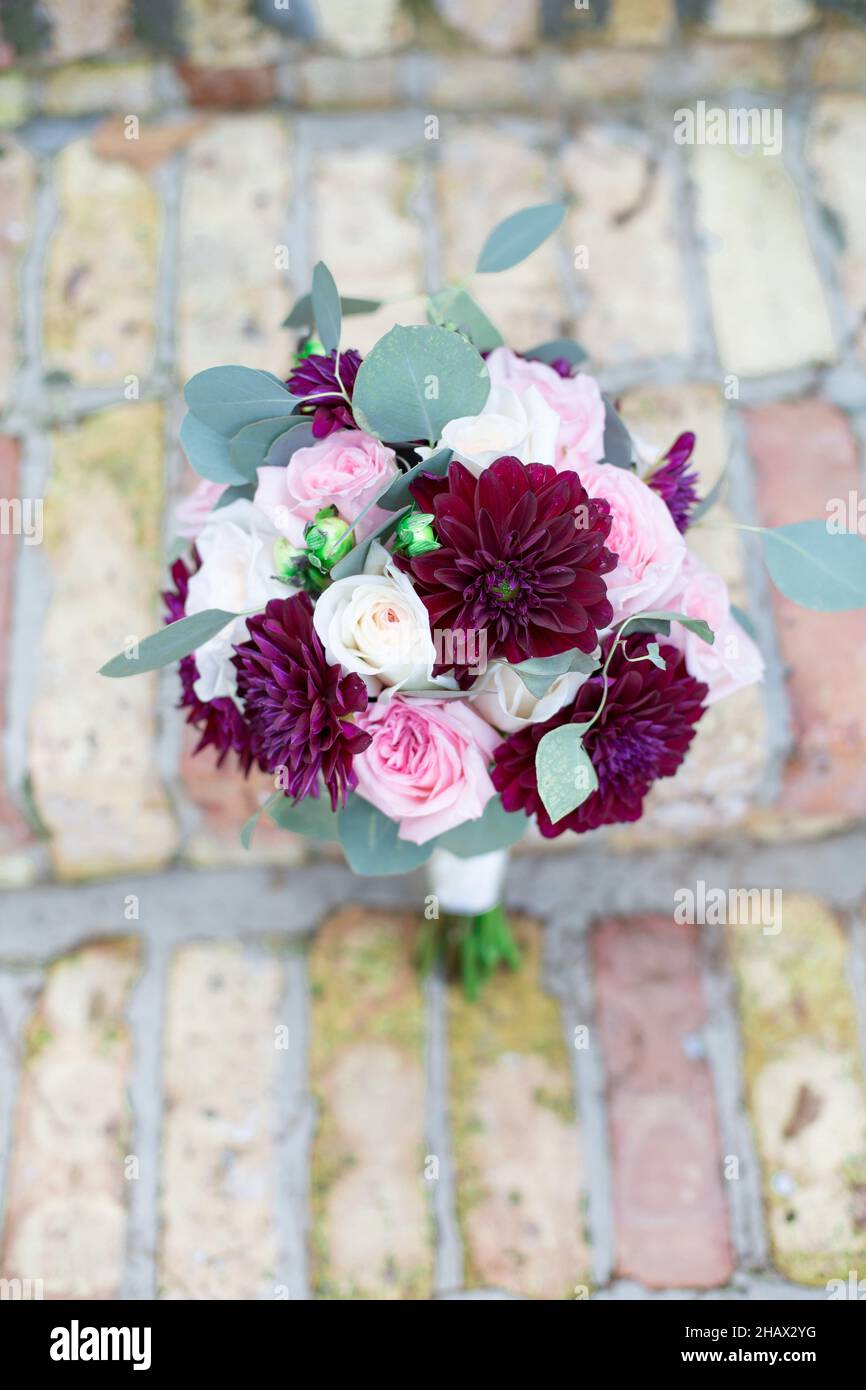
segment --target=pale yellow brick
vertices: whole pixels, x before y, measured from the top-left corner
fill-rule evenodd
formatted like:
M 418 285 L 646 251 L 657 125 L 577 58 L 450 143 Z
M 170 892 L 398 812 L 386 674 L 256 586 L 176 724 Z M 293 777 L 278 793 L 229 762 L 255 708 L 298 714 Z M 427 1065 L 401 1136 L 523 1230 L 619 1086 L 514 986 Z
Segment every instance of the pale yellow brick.
M 159 531 L 162 490 L 162 410 L 155 404 L 127 403 L 52 435 L 52 472 L 44 510 L 45 539 L 52 589 L 43 631 L 34 635 L 40 650 L 38 687 L 30 718 L 29 763 L 38 810 L 51 835 L 51 854 L 56 871 L 67 878 L 162 866 L 178 844 L 175 824 L 155 763 L 155 674 L 110 680 L 97 671 L 131 636 L 140 639 L 159 626 Z
M 834 216 L 843 242 L 838 248 L 839 282 L 849 308 L 852 324 L 857 324 L 856 337 L 861 357 L 866 355 L 866 256 L 866 97 L 851 95 L 829 95 L 820 99 L 813 109 L 808 133 L 807 156 L 814 171 L 818 197 Z
M 87 946 L 50 967 L 43 993 L 26 1030 L 23 1066 L 12 1129 L 12 1154 L 6 1197 L 6 1232 L 0 1268 L 2 1278 L 41 1279 L 44 1298 L 107 1299 L 117 1297 L 123 1270 L 126 1230 L 127 1182 L 139 1176 L 130 1166 L 131 1120 L 127 1092 L 132 1052 L 124 1015 L 138 960 L 138 946 L 130 941 Z M 117 918 L 122 921 L 123 895 L 117 888 Z
M 125 163 L 97 159 L 88 141 L 82 140 L 65 147 L 56 160 L 58 214 L 48 254 L 43 295 L 45 370 L 60 371 L 83 384 L 124 385 L 127 375 L 144 376 L 152 369 L 154 357 L 157 262 L 161 218 L 156 193 L 144 178 Z
M 291 302 L 286 269 L 279 268 L 286 240 L 291 195 L 290 148 L 286 130 L 279 118 L 267 115 L 238 115 L 215 121 L 190 144 L 182 194 L 178 275 L 178 349 L 180 374 L 186 378 L 207 367 L 236 362 L 281 374 L 289 369 L 291 338 L 280 326 Z

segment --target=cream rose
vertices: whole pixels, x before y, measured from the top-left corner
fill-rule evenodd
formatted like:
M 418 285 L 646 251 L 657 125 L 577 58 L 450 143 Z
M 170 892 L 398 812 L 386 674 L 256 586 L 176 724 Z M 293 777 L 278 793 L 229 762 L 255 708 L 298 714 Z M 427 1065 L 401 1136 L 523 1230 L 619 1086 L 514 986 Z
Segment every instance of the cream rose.
M 435 653 L 427 611 L 408 578 L 395 565 L 383 547 L 373 543 L 364 573 L 335 581 L 317 599 L 314 615 L 314 626 L 324 646 L 328 660 L 364 677 L 376 692 L 380 686 L 423 688 L 430 686 Z
M 508 387 L 493 385 L 481 414 L 451 420 L 443 430 L 437 448 L 451 447 L 456 460 L 462 462 L 477 476 L 500 456 L 514 456 L 524 463 L 554 464 L 560 419 L 534 387 L 519 395 Z
M 201 562 L 200 568 L 190 577 L 186 605 L 186 617 L 214 608 L 237 613 L 261 612 L 271 598 L 284 597 L 292 590 L 274 577 L 273 547 L 278 534 L 263 513 L 248 500 L 242 499 L 212 513 L 199 534 L 196 543 Z M 197 650 L 195 656 L 199 674 L 194 688 L 199 700 L 208 701 L 236 694 L 236 673 L 233 663 L 234 645 L 247 640 L 246 618 L 239 617 Z
M 505 733 L 515 732 L 531 723 L 544 722 L 572 700 L 588 676 L 580 672 L 569 672 L 555 678 L 543 697 L 536 697 L 529 691 L 513 668 L 503 663 L 491 667 L 471 692 L 470 701 L 479 714 L 492 726 Z

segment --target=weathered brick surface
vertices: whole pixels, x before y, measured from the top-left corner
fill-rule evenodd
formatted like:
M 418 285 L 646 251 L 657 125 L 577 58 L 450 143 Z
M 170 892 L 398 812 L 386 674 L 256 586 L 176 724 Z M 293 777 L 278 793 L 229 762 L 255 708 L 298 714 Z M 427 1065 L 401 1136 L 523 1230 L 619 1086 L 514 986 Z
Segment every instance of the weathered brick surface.
M 64 116 L 84 115 L 92 112 L 117 110 L 143 118 L 157 102 L 154 66 L 148 62 L 117 62 L 94 65 L 76 64 L 45 73 L 40 90 L 42 109 L 46 115 Z
M 438 215 L 443 237 L 442 275 L 451 282 L 460 281 L 472 272 L 485 237 L 496 223 L 521 207 L 549 199 L 548 162 L 543 154 L 517 137 L 485 126 L 453 121 L 443 127 L 443 146 L 437 181 Z M 556 335 L 567 319 L 553 246 L 549 243 L 527 260 L 501 275 L 480 276 L 472 282 L 472 293 L 489 314 L 511 346 L 522 349 Z
M 158 625 L 159 552 L 163 414 L 156 404 L 131 403 L 89 417 L 83 424 L 52 436 L 52 476 L 45 504 L 45 545 L 54 587 L 39 642 L 40 660 L 37 696 L 31 713 L 29 759 L 37 808 L 50 833 L 53 862 L 57 873 L 75 877 L 165 864 L 176 846 L 175 824 L 155 765 L 154 727 L 155 675 L 109 681 L 96 672 L 131 637 L 141 639 Z
M 285 126 L 277 117 L 246 115 L 214 120 L 190 145 L 182 192 L 178 277 L 178 369 L 182 380 L 203 369 L 242 358 L 245 365 L 281 373 L 289 360 L 289 337 L 279 326 L 291 304 L 287 271 L 278 267 L 282 256 L 278 248 L 285 246 L 290 194 L 290 148 Z
M 845 939 L 837 919 L 816 900 L 784 895 L 781 931 L 774 935 L 744 924 L 727 930 L 739 982 L 746 1084 L 763 1170 L 765 1203 L 775 1265 L 790 1278 L 819 1286 L 831 1278 L 846 1278 L 866 1261 L 866 1224 L 862 1211 L 866 1187 L 866 1104 L 858 1045 L 857 1021 L 848 986 Z
M 667 41 L 676 22 L 676 6 L 673 0 L 614 0 L 610 10 L 609 35 L 614 42 L 626 44 L 661 44 Z
M 714 32 L 721 35 L 743 35 L 758 34 L 787 35 L 807 27 L 817 19 L 817 10 L 811 0 L 711 0 L 704 23 Z
M 48 371 L 64 373 L 78 383 L 124 386 L 128 375 L 145 376 L 152 369 L 155 338 L 155 302 L 160 215 L 156 195 L 145 179 L 123 162 L 98 160 L 86 139 L 69 145 L 57 157 L 56 178 L 59 209 L 46 267 L 43 304 L 45 366 Z
M 758 376 L 813 363 L 833 361 L 836 351 L 825 297 L 802 220 L 797 190 L 782 166 L 781 155 L 768 155 L 755 149 L 745 153 L 724 145 L 698 145 L 691 149 L 691 169 L 696 191 L 698 223 L 720 357 L 725 371 L 748 376 Z
M 180 33 L 188 61 L 203 68 L 254 68 L 272 61 L 280 51 L 283 42 L 277 31 L 262 24 L 245 0 L 222 0 L 216 5 L 209 0 L 181 0 Z
M 822 86 L 863 87 L 866 70 L 866 32 L 861 26 L 846 25 L 838 29 L 832 29 L 820 36 L 814 47 L 811 79 L 814 84 Z
M 129 39 L 130 7 L 127 0 L 71 0 L 42 0 L 40 8 L 50 25 L 50 42 L 48 54 L 54 61 L 68 61 L 93 55 L 100 55 L 121 45 Z
M 779 645 L 786 668 L 794 750 L 785 777 L 780 804 L 767 825 L 771 834 L 783 834 L 793 820 L 819 832 L 866 815 L 866 787 L 861 770 L 866 751 L 866 721 L 862 693 L 866 685 L 866 610 L 834 614 L 814 613 L 788 601 L 773 587 L 772 599 Z M 756 466 L 760 522 L 769 526 L 828 516 L 827 503 L 832 498 L 848 500 L 851 490 L 860 496 L 856 445 L 845 417 L 835 408 L 815 399 L 753 409 L 746 413 L 749 444 Z
M 457 1177 L 457 1206 L 464 1251 L 466 1287 L 498 1287 L 522 1296 L 552 1299 L 574 1298 L 577 1286 L 587 1287 L 588 1254 L 584 1232 L 582 1154 L 574 1110 L 571 1075 L 559 1006 L 539 985 L 541 928 L 523 921 L 513 926 L 524 958 L 520 972 L 498 974 L 474 1004 L 454 986 L 449 997 L 450 1098 Z
M 0 276 L 0 294 L 4 307 L 0 328 L 0 409 L 10 401 L 13 374 L 17 364 L 19 315 L 18 290 L 18 274 L 21 256 L 31 229 L 31 216 L 35 177 L 31 155 L 8 136 L 0 139 Z
M 358 7 L 353 0 L 329 0 L 328 4 L 318 8 L 319 32 L 323 40 L 338 51 L 357 58 L 387 51 L 410 38 L 411 28 L 406 11 L 401 11 L 398 0 L 367 0 L 363 7 Z
M 838 241 L 839 281 L 848 306 L 850 322 L 861 356 L 866 357 L 866 222 L 859 193 L 866 175 L 866 97 L 837 95 L 824 97 L 814 107 L 810 124 L 807 151 L 809 161 L 814 171 L 817 195 L 832 218 Z
M 410 920 L 350 908 L 328 921 L 315 938 L 310 954 L 311 1021 L 310 1076 L 317 1107 L 317 1128 L 311 1156 L 311 1283 L 315 1298 L 417 1299 L 429 1296 L 432 1278 L 432 1227 L 425 1176 L 423 1041 L 423 996 L 412 958 L 414 932 Z
M 384 107 L 396 103 L 400 90 L 398 64 L 392 56 L 370 57 L 360 64 L 354 59 L 322 54 L 309 56 L 292 75 L 296 81 L 299 100 L 305 105 L 327 109 L 331 107 L 356 108 Z
M 280 1014 L 282 970 L 277 959 L 229 944 L 206 943 L 187 946 L 176 953 L 170 967 L 164 1053 L 165 1104 L 161 1177 L 161 1224 L 159 1296 L 173 1298 L 279 1298 L 276 1276 L 277 1252 L 273 1213 L 276 1194 L 275 1143 L 275 1087 L 277 1068 L 298 1039 L 279 1031 L 288 1026 Z
M 42 996 L 26 1030 L 20 1088 L 15 1109 L 13 1157 L 6 1195 L 6 1227 L 0 1269 L 3 1278 L 42 1280 L 45 1298 L 102 1299 L 117 1297 L 123 1268 L 126 1227 L 127 1181 L 138 1180 L 131 1144 L 131 1119 L 126 1091 L 131 1057 L 124 1013 L 139 957 L 136 943 L 118 941 L 84 948 L 56 962 L 49 970 Z M 118 888 L 118 919 L 122 913 L 122 892 Z
M 605 1058 L 614 1179 L 614 1213 L 618 1272 L 653 1287 L 713 1287 L 727 1282 L 732 1266 L 712 1084 L 700 1040 L 705 1017 L 698 963 L 697 927 L 680 927 L 664 917 L 602 922 L 594 936 L 599 1035 Z
M 246 821 L 274 790 L 273 778 L 253 770 L 246 779 L 233 760 L 227 759 L 221 768 L 217 766 L 214 750 L 206 749 L 193 757 L 199 734 L 185 730 L 181 774 L 185 790 L 194 806 L 195 820 L 183 849 L 183 859 L 197 867 L 212 868 L 234 864 L 246 866 L 264 863 L 286 868 L 301 862 L 305 856 L 305 840 L 276 827 L 267 816 L 260 817 L 250 851 L 245 850 L 240 840 L 240 831 Z
M 476 44 L 496 52 L 510 52 L 530 46 L 537 36 L 539 13 L 534 0 L 516 0 L 504 7 L 495 0 L 437 0 L 438 12 L 450 27 Z
M 366 352 L 395 322 L 410 323 L 423 321 L 423 265 L 420 226 L 411 210 L 410 203 L 419 186 L 418 166 L 368 144 L 360 151 L 329 151 L 315 158 L 313 176 L 315 256 L 327 262 L 342 293 L 389 301 L 376 314 L 353 317 L 345 326 L 344 343 Z M 376 218 L 370 218 L 369 208 L 376 207 Z
M 583 304 L 577 323 L 577 335 L 596 364 L 617 364 L 660 355 L 688 356 L 693 341 L 679 254 L 674 238 L 675 214 L 670 171 L 648 150 L 600 128 L 590 128 L 568 143 L 562 158 L 563 178 L 576 203 L 566 222 L 574 282 Z M 646 294 L 647 283 L 653 284 L 653 295 Z

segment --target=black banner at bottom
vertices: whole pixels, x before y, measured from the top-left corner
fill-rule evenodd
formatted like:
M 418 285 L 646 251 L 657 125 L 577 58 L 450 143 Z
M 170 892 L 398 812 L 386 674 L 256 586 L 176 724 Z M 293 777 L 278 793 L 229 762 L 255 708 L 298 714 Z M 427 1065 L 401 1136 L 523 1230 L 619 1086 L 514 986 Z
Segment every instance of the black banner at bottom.
M 98 1375 L 100 1369 L 144 1375 L 191 1370 L 227 1374 L 257 1370 L 273 1362 L 290 1374 L 292 1361 L 312 1331 L 308 1320 L 312 1308 L 316 1325 L 322 1304 L 305 1304 L 302 1310 L 285 1302 L 255 1303 L 171 1301 L 97 1303 L 0 1300 L 0 1335 L 5 1356 L 15 1355 L 16 1370 L 48 1372 L 52 1378 Z M 569 1337 L 562 1353 L 573 1359 L 582 1345 L 592 1360 L 586 1366 L 613 1372 L 665 1372 L 678 1367 L 695 1370 L 710 1366 L 734 1368 L 808 1366 L 826 1376 L 828 1371 L 855 1362 L 863 1343 L 863 1310 L 843 1304 L 861 1302 L 859 1290 L 847 1298 L 811 1297 L 766 1301 L 733 1298 L 680 1300 L 668 1298 L 578 1300 L 558 1311 L 554 1323 L 544 1327 Z M 498 1349 L 513 1346 L 515 1324 L 507 1323 L 493 1339 L 498 1325 L 495 1313 L 475 1311 L 488 1335 L 478 1342 L 488 1367 L 496 1362 Z M 463 1295 L 433 1302 L 503 1302 Z M 466 1338 L 461 1342 L 460 1363 L 465 1366 Z M 361 1342 L 354 1342 L 351 1356 L 356 1362 Z M 545 1341 L 543 1360 L 547 1363 L 551 1346 Z M 401 1323 L 390 1320 L 388 1326 L 398 1333 Z M 333 1343 L 327 1342 L 328 1360 L 331 1367 Z

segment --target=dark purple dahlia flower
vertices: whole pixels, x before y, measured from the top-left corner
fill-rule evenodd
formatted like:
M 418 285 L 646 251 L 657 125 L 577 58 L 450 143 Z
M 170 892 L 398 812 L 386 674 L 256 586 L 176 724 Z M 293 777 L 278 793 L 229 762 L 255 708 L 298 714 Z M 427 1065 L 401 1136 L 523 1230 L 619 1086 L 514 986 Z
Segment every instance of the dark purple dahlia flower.
M 233 700 L 225 696 L 209 702 L 199 700 L 194 688 L 199 673 L 193 653 L 180 659 L 179 668 L 182 689 L 178 707 L 188 710 L 186 722 L 201 732 L 201 737 L 194 750 L 194 756 L 210 745 L 218 751 L 217 766 L 222 765 L 230 750 L 236 753 L 246 777 L 256 757 L 251 727 Z M 190 576 L 199 566 L 199 555 L 193 550 L 193 569 L 189 570 L 183 558 L 176 559 L 170 570 L 174 588 L 163 593 L 167 624 L 184 617 Z
M 368 701 L 366 686 L 358 674 L 342 675 L 340 666 L 329 664 L 312 622 L 313 604 L 307 593 L 296 593 L 289 598 L 269 600 L 264 613 L 248 619 L 249 640 L 236 648 L 235 665 L 238 671 L 238 689 L 255 734 L 258 760 L 268 773 L 284 767 L 288 776 L 287 792 L 296 802 L 306 796 L 319 796 L 319 777 L 324 778 L 334 811 L 358 783 L 352 766 L 354 756 L 370 745 L 370 735 L 353 724 L 349 716 L 366 708 Z
M 479 631 L 486 632 L 487 657 L 518 663 L 530 657 L 545 657 L 576 648 L 591 653 L 597 645 L 597 632 L 611 622 L 612 612 L 603 576 L 615 568 L 616 556 L 604 546 L 612 523 L 608 502 L 589 498 L 576 473 L 502 456 L 477 478 L 460 463 L 452 463 L 445 478 L 423 477 L 412 485 L 413 498 L 423 512 L 434 515 L 433 529 L 442 548 L 400 562 L 410 573 L 429 614 L 432 628 L 451 632 L 455 649 L 475 650 Z M 458 676 L 465 677 L 465 670 L 455 666 Z
M 286 384 L 292 395 L 309 398 L 301 413 L 313 415 L 313 434 L 318 440 L 337 430 L 357 427 L 351 408 L 344 396 L 352 397 L 356 377 L 362 360 L 358 351 L 350 349 L 341 353 L 339 359 L 339 382 L 337 378 L 337 353 L 333 351 L 327 355 L 313 354 L 305 358 L 291 373 Z M 340 390 L 340 382 L 346 394 Z
M 679 531 L 685 533 L 689 525 L 690 512 L 697 502 L 698 475 L 694 468 L 688 468 L 695 443 L 695 434 L 689 431 L 679 435 L 664 457 L 666 461 L 648 479 L 649 486 L 658 493 L 666 504 Z
M 645 796 L 656 779 L 672 775 L 678 769 L 694 736 L 694 726 L 703 714 L 707 687 L 688 674 L 682 655 L 670 645 L 660 648 L 667 665 L 664 671 L 647 661 L 635 662 L 633 658 L 646 652 L 648 637 L 636 636 L 620 644 L 610 664 L 608 696 L 600 718 L 585 735 L 584 743 L 600 784 L 581 806 L 554 824 L 550 820 L 538 792 L 535 769 L 536 746 L 547 732 L 567 723 L 587 723 L 601 702 L 603 682 L 600 674 L 589 678 L 579 689 L 575 701 L 544 723 L 529 725 L 515 733 L 496 749 L 492 779 L 508 812 L 522 809 L 529 815 L 536 813 L 541 834 L 551 839 L 569 829 L 579 833 L 602 825 L 639 820 Z

